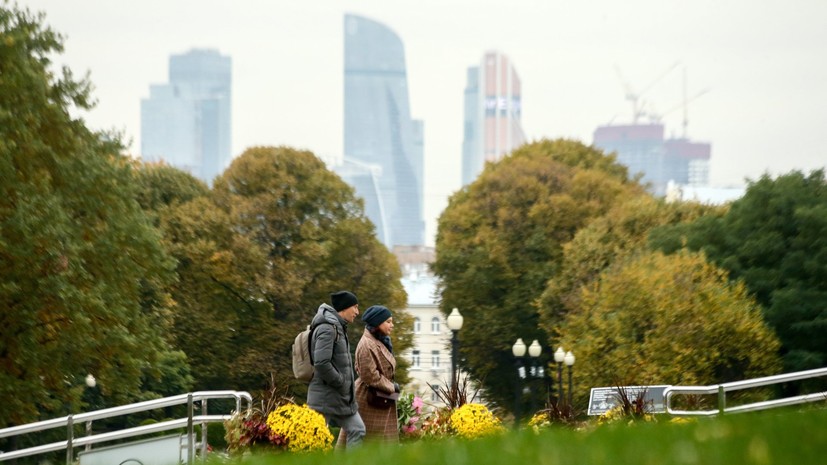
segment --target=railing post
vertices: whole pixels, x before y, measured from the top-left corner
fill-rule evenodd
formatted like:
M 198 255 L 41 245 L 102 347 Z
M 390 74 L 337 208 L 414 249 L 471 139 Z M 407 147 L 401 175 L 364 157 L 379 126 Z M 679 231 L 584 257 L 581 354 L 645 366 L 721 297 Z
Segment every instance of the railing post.
M 719 415 L 723 415 L 725 412 L 726 403 L 725 394 L 725 389 L 723 385 L 718 385 L 718 405 Z
M 193 396 L 190 392 L 187 397 L 187 464 L 192 465 L 193 463 L 194 446 L 193 441 Z
M 201 423 L 201 456 L 202 462 L 205 462 L 207 458 L 207 436 L 208 430 L 207 421 Z M 207 409 L 208 408 L 207 403 L 208 402 L 206 398 L 201 400 L 201 415 L 205 416 L 208 414 Z
M 92 434 L 92 421 L 87 421 L 86 424 L 86 436 L 91 436 Z M 91 450 L 91 443 L 88 443 L 85 447 L 85 451 L 87 451 Z
M 66 465 L 72 465 L 73 459 L 73 415 L 69 414 L 67 417 L 67 437 L 66 460 Z

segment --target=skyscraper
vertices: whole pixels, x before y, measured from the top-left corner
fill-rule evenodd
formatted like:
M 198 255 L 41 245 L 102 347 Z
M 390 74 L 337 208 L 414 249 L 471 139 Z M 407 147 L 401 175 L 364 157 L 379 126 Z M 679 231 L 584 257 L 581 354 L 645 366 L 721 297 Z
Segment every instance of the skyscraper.
M 496 161 L 524 143 L 525 137 L 520 123 L 521 113 L 521 85 L 519 77 L 507 56 L 495 51 L 485 53 L 479 66 L 469 67 L 467 71 L 467 82 L 465 91 L 463 157 L 462 162 L 462 184 L 465 185 L 473 181 L 483 169 L 486 161 Z
M 615 152 L 620 163 L 628 167 L 630 175 L 643 174 L 641 181 L 647 184 L 654 195 L 664 196 L 670 180 L 681 185 L 696 187 L 708 185 L 709 175 L 708 169 L 711 147 L 709 143 L 692 142 L 686 138 L 677 138 L 664 139 L 664 125 L 659 123 L 633 123 L 635 124 L 600 126 L 594 132 L 594 145 L 608 153 Z
M 165 84 L 154 84 L 150 86 L 150 97 L 141 101 L 141 153 L 143 160 L 150 162 L 163 162 L 188 172 L 209 183 L 227 167 L 231 159 L 231 59 L 213 50 L 194 49 L 184 54 L 171 56 L 169 60 L 169 82 Z
M 423 125 L 421 121 L 411 119 L 403 42 L 393 31 L 378 22 L 362 17 L 348 14 L 344 19 L 344 155 L 346 163 L 361 170 L 362 175 L 358 176 L 340 173 L 366 201 L 366 212 L 376 227 L 380 240 L 387 246 L 424 244 L 423 193 L 424 160 L 423 151 Z

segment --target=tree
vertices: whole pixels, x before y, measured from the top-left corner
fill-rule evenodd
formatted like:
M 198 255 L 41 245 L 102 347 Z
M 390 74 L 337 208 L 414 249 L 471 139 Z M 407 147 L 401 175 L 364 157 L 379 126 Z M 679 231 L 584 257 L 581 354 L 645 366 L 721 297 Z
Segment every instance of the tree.
M 604 215 L 596 218 L 578 231 L 572 240 L 563 246 L 563 256 L 560 272 L 548 281 L 546 289 L 538 301 L 538 307 L 541 317 L 541 325 L 553 338 L 567 313 L 580 311 L 581 287 L 588 286 L 600 277 L 600 273 L 609 267 L 615 262 L 647 248 L 649 233 L 655 228 L 662 225 L 685 224 L 705 215 L 723 215 L 724 208 L 703 205 L 695 202 L 668 203 L 650 196 L 637 196 L 615 206 Z
M 780 363 L 777 354 L 779 342 L 771 329 L 765 324 L 759 307 L 741 282 L 730 282 L 726 272 L 707 262 L 703 255 L 683 250 L 669 256 L 656 252 L 643 252 L 619 261 L 604 271 L 597 282 L 581 289 L 581 310 L 567 315 L 561 331 L 563 345 L 576 348 L 576 396 L 584 399 L 592 387 L 615 385 L 619 382 L 638 384 L 703 385 L 733 381 L 777 373 Z
M 578 142 L 563 140 L 545 140 L 524 146 L 496 164 L 489 164 L 477 180 L 453 195 L 439 220 L 434 271 L 441 281 L 441 309 L 446 315 L 455 306 L 466 316 L 461 336 L 461 365 L 476 379 L 484 382 L 487 396 L 506 405 L 514 390 L 516 379 L 510 347 L 517 338 L 545 340 L 535 302 L 550 279 L 559 272 L 564 244 L 589 220 L 604 213 L 614 204 L 629 196 L 644 195 L 641 186 L 627 179 L 625 170 L 614 158 Z
M 297 395 L 304 395 L 305 385 L 293 379 L 290 354 L 293 338 L 312 318 L 321 303 L 329 300 L 330 291 L 353 289 L 363 304 L 382 303 L 394 309 L 395 319 L 404 323 L 407 317 L 402 311 L 405 299 L 399 266 L 394 257 L 375 237 L 374 228 L 365 217 L 361 203 L 350 188 L 310 152 L 283 147 L 257 147 L 246 150 L 216 181 L 211 194 L 182 203 L 160 215 L 166 243 L 178 262 L 178 280 L 171 292 L 176 304 L 175 345 L 188 353 L 199 388 L 228 388 L 256 390 L 265 388 L 273 372 L 278 385 L 291 385 Z M 410 330 L 397 333 L 395 346 L 402 350 L 412 344 Z M 362 324 L 350 326 L 352 341 L 361 336 Z
M 744 197 L 732 203 L 728 212 L 720 217 L 701 218 L 685 227 L 660 228 L 652 233 L 652 245 L 668 253 L 678 250 L 684 242 L 690 249 L 703 251 L 711 261 L 728 270 L 733 279 L 741 279 L 764 309 L 766 320 L 776 331 L 782 343 L 782 353 L 786 370 L 793 371 L 822 367 L 827 363 L 827 259 L 827 187 L 824 170 L 816 170 L 807 175 L 797 171 L 773 179 L 766 175 L 749 184 Z
M 164 164 L 146 164 L 136 163 L 139 188 L 137 196 L 138 202 L 145 211 L 154 214 L 190 201 L 198 197 L 205 197 L 209 195 L 210 191 L 209 187 L 202 181 L 188 173 Z
M 73 113 L 91 109 L 88 80 L 76 80 L 67 68 L 56 74 L 51 68 L 50 56 L 62 51 L 62 38 L 43 24 L 43 17 L 3 4 L 0 8 L 0 210 L 0 395 L 5 401 L 0 413 L 0 426 L 18 424 L 76 411 L 83 405 L 84 378 L 89 372 L 97 378 L 100 391 L 112 404 L 140 398 L 142 381 L 155 375 L 154 362 L 170 354 L 163 335 L 170 322 L 166 297 L 151 290 L 165 288 L 173 263 L 160 247 L 160 237 L 135 201 L 135 186 L 130 162 L 121 153 L 122 147 L 117 135 L 91 132 Z

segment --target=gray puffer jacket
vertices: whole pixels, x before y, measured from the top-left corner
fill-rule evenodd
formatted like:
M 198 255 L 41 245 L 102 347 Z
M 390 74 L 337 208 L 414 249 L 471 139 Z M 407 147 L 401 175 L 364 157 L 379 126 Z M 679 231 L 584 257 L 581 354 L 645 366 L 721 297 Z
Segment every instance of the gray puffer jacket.
M 349 343 L 346 332 L 347 322 L 329 305 L 321 304 L 311 324 L 312 329 L 311 348 L 314 365 L 314 374 L 309 384 L 307 399 L 308 406 L 322 414 L 346 416 L 357 413 L 358 407 L 355 397 L 355 376 Z

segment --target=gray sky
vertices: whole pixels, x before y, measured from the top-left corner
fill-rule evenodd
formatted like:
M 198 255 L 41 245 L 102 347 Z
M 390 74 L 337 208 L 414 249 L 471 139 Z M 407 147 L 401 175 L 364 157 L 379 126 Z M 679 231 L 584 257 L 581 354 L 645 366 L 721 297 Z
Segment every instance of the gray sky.
M 683 69 L 688 77 L 688 97 L 704 92 L 688 104 L 688 137 L 712 144 L 710 183 L 719 186 L 739 185 L 766 172 L 776 175 L 795 169 L 807 171 L 827 165 L 824 134 L 827 129 L 827 0 L 577 0 L 301 0 L 18 0 L 19 5 L 46 13 L 46 23 L 66 36 L 66 51 L 57 63 L 69 65 L 79 75 L 89 70 L 99 104 L 86 118 L 91 128 L 119 128 L 132 140 L 131 153 L 140 152 L 140 99 L 148 97 L 150 84 L 166 82 L 169 55 L 197 48 L 213 48 L 233 59 L 233 155 L 253 145 L 287 145 L 310 150 L 325 158 L 339 158 L 342 149 L 343 13 L 358 13 L 383 23 L 399 34 L 405 46 L 412 117 L 425 120 L 425 213 L 428 242 L 432 244 L 437 218 L 451 193 L 460 187 L 463 94 L 467 66 L 476 65 L 485 51 L 495 49 L 510 56 L 522 81 L 523 127 L 529 139 L 568 137 L 590 144 L 596 125 L 630 122 L 632 112 L 616 67 L 634 91 L 641 91 L 660 76 L 664 76 L 641 96 L 650 110 L 662 114 L 668 135 L 682 135 Z

